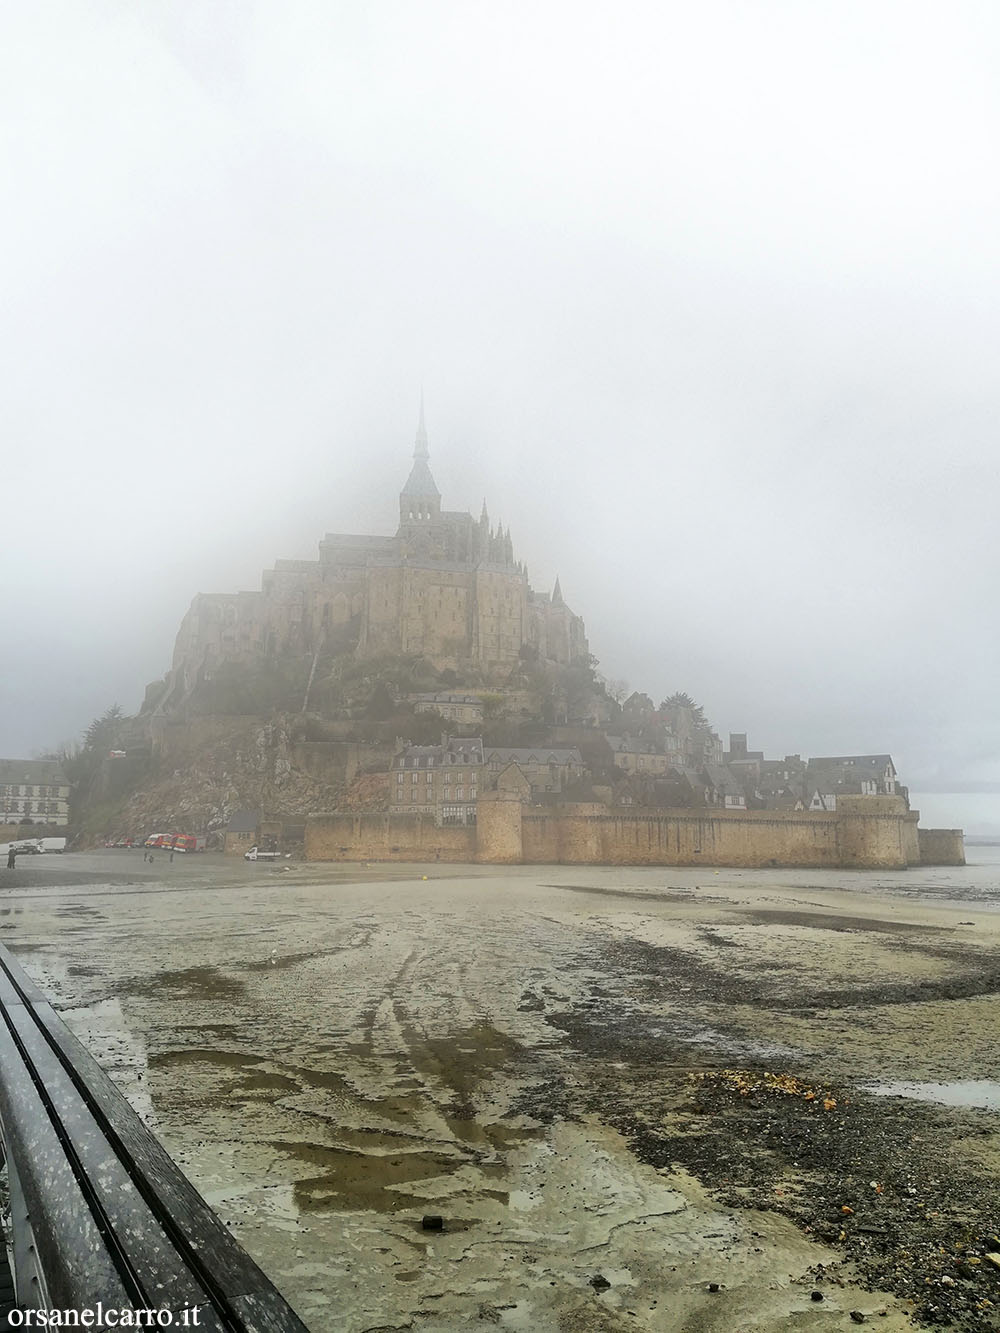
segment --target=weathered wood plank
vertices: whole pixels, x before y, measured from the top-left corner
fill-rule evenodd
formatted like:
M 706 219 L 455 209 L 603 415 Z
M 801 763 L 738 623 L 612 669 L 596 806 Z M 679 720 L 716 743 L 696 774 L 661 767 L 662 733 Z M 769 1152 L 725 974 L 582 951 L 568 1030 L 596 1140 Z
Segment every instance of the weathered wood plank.
M 225 1330 L 242 1325 L 250 1333 L 305 1333 L 305 1326 L 188 1181 L 111 1080 L 69 1030 L 5 948 L 0 946 L 0 1123 L 18 1172 L 46 1273 L 52 1305 L 72 1307 L 142 1304 L 177 1309 L 199 1304 L 202 1328 Z M 227 1302 L 236 1322 L 213 1309 L 213 1301 Z

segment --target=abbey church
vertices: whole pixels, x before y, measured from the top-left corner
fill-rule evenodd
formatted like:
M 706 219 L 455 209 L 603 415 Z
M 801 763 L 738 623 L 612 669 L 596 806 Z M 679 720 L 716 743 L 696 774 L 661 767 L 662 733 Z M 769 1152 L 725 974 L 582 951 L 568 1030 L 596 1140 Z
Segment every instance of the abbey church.
M 442 510 L 441 496 L 430 469 L 422 406 L 411 470 L 399 497 L 399 524 L 394 536 L 326 534 L 315 561 L 280 560 L 262 576 L 261 591 L 197 595 L 179 629 L 167 690 L 159 707 L 176 704 L 222 663 L 354 651 L 359 657 L 410 653 L 426 657 L 438 670 L 474 668 L 488 675 L 507 670 L 529 651 L 537 660 L 564 664 L 589 653 L 583 622 L 565 604 L 557 581 L 551 594 L 532 591 L 524 564 L 516 560 L 509 529 L 491 526 L 485 503 L 478 519 L 467 512 Z

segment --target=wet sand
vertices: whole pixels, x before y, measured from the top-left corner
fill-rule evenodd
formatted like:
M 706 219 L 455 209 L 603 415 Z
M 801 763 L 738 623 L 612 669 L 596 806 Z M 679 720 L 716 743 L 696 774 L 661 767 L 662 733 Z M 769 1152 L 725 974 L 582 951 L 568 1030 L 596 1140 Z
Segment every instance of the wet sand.
M 1000 1273 L 985 1256 L 999 1223 L 1000 1117 L 995 1110 L 876 1095 L 871 1086 L 893 1080 L 945 1084 L 1000 1080 L 1000 848 L 972 848 L 979 865 L 894 873 L 550 867 L 256 866 L 204 856 L 146 865 L 137 851 L 28 858 L 0 882 L 0 939 L 11 948 L 240 1239 L 314 1330 L 455 1329 L 482 1323 L 527 1331 L 716 1330 L 851 1326 L 851 1310 L 889 1330 L 943 1317 L 964 1328 L 996 1328 Z M 442 1215 L 442 1231 L 423 1230 L 423 1215 Z

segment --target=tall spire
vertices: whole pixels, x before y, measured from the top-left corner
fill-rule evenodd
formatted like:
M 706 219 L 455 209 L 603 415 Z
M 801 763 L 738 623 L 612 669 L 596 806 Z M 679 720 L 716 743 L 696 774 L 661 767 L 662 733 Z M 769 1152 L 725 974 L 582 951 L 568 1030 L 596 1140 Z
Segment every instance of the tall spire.
M 551 605 L 564 605 L 559 579 L 557 575 L 551 597 Z
M 424 393 L 421 387 L 419 417 L 413 458 L 425 461 L 429 458 L 428 438 L 425 424 L 424 407 Z
M 419 417 L 411 471 L 400 495 L 400 522 L 437 518 L 440 514 L 440 493 L 435 483 L 428 464 L 429 452 L 424 413 L 423 391 L 421 390 Z

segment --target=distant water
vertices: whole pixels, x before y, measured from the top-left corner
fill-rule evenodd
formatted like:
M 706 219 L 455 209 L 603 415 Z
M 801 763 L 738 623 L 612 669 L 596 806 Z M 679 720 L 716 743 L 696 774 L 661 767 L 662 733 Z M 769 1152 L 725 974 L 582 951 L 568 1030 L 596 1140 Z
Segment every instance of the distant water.
M 962 828 L 968 836 L 992 836 L 1000 840 L 1000 793 L 924 793 L 910 790 L 910 804 L 921 813 L 921 826 L 929 828 Z

